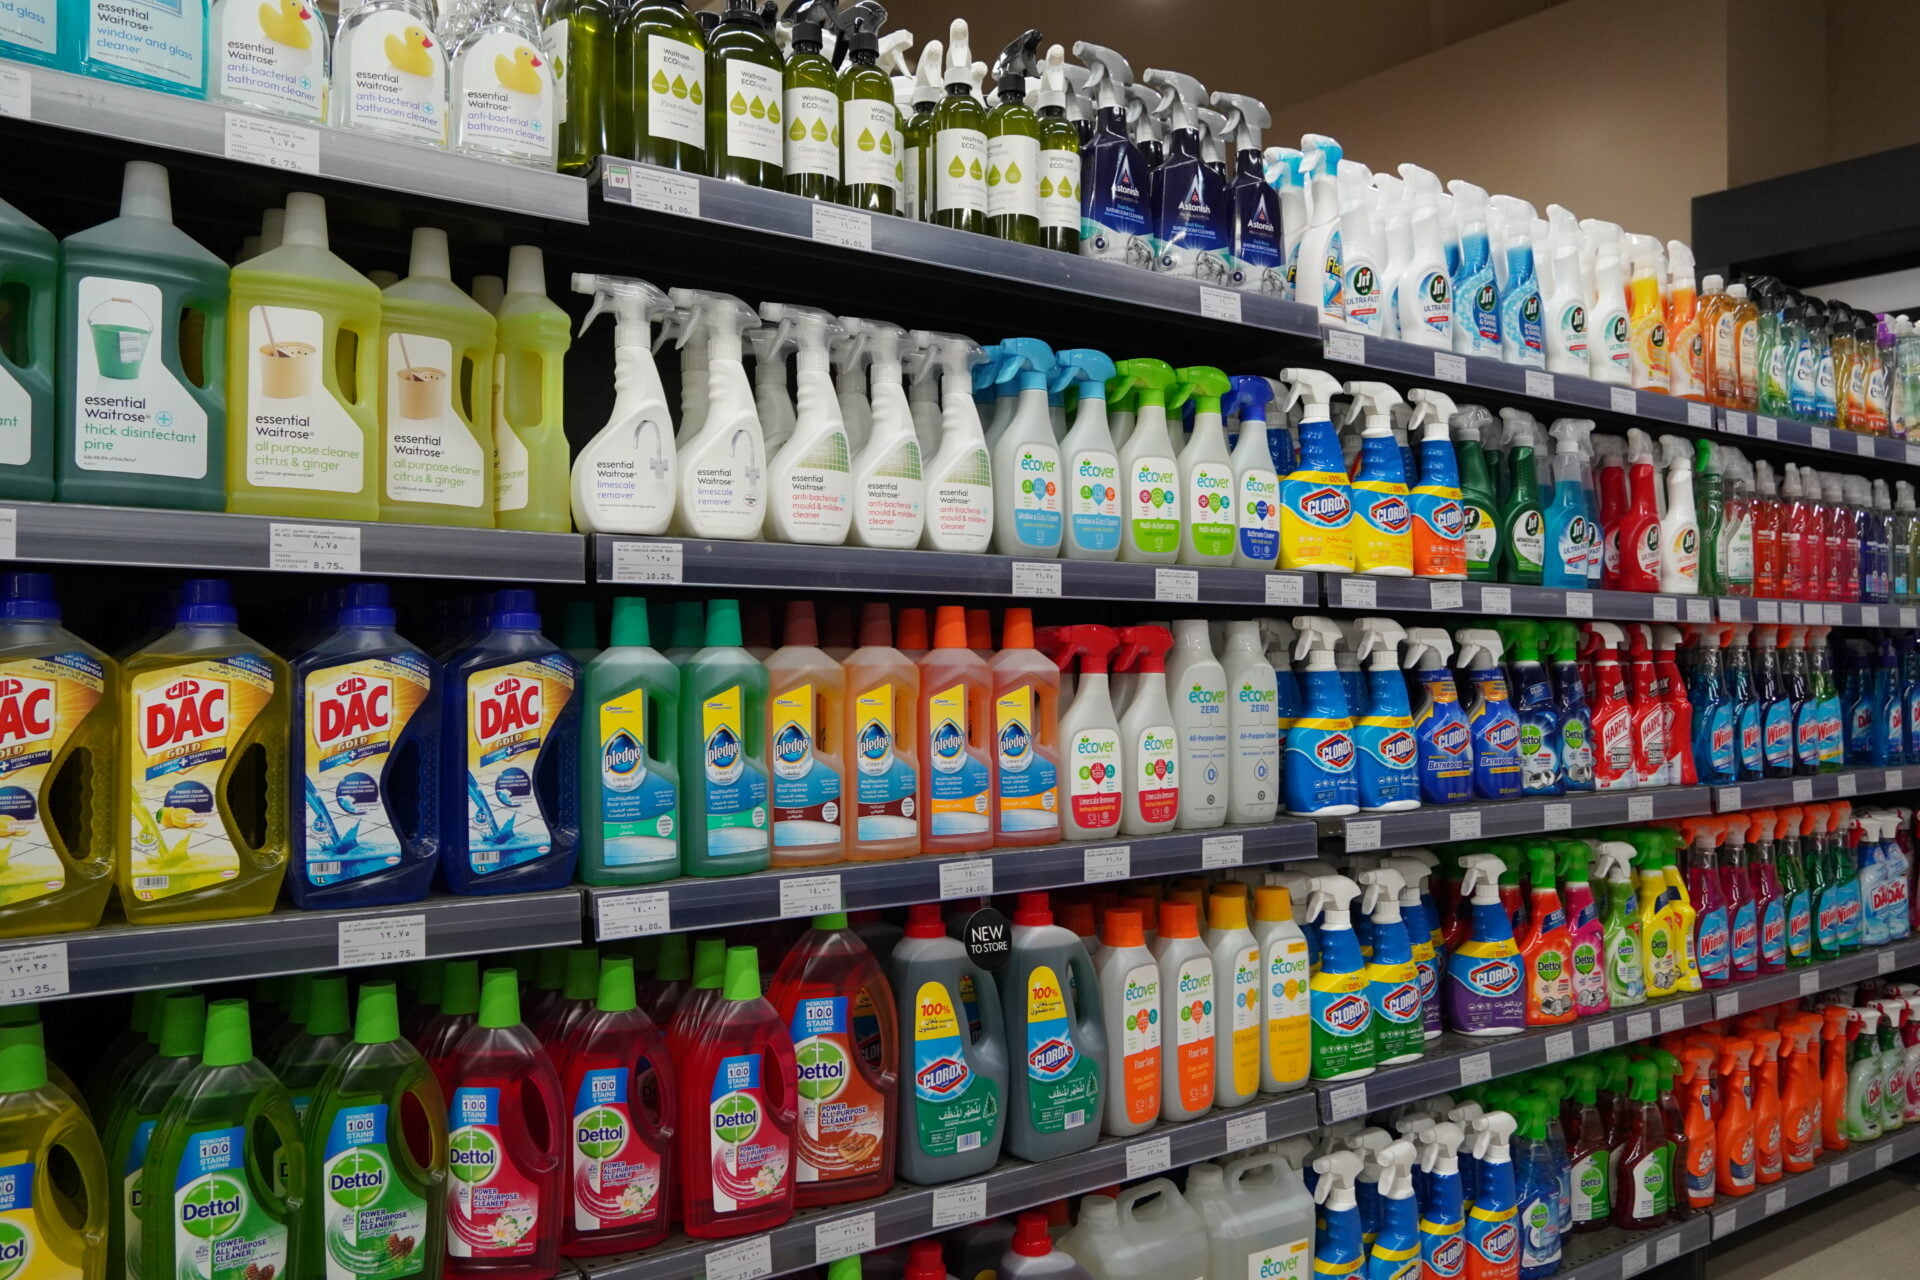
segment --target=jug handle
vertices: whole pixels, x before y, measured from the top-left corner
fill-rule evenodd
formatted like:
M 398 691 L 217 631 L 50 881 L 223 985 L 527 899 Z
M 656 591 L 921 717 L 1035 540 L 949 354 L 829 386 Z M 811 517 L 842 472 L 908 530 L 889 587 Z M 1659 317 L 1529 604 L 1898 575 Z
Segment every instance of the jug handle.
M 1174 1184 L 1167 1178 L 1157 1178 L 1125 1189 L 1115 1198 L 1122 1220 L 1132 1219 L 1134 1215 L 1134 1206 L 1141 1201 L 1159 1197 L 1176 1190 Z
M 81 1116 L 69 1112 L 65 1122 L 48 1135 L 47 1149 L 65 1148 L 81 1178 L 85 1204 L 85 1218 L 78 1231 L 92 1249 L 104 1249 L 113 1202 L 107 1181 L 99 1176 L 105 1172 L 105 1157 L 92 1126 Z M 56 1193 L 52 1184 L 49 1163 L 42 1159 L 36 1172 L 35 1194 L 41 1204 L 54 1204 Z M 81 1156 L 88 1146 L 99 1158 L 91 1161 Z
M 982 1025 L 982 1040 L 1000 1047 L 1004 1052 L 1008 1043 L 1000 991 L 995 975 L 975 965 L 969 960 L 966 966 L 972 971 L 976 987 L 976 1006 L 981 1013 Z
M 782 1128 L 791 1128 L 797 1125 L 797 1060 L 789 1037 L 783 1035 L 766 1039 L 765 1050 L 776 1069 L 769 1073 L 768 1099 L 775 1119 Z

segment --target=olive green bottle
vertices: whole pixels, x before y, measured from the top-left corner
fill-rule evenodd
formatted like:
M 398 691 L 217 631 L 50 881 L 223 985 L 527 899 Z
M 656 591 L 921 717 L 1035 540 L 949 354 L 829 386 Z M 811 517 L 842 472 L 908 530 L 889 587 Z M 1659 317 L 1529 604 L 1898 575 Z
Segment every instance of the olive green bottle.
M 1075 254 L 1079 251 L 1080 223 L 1081 144 L 1079 131 L 1066 113 L 1068 90 L 1062 46 L 1052 45 L 1041 73 L 1037 108 L 1041 131 L 1038 188 L 1037 192 L 1041 243 L 1049 249 Z
M 784 133 L 781 107 L 784 61 L 760 15 L 756 0 L 728 0 L 726 12 L 709 42 L 707 118 L 710 176 L 776 191 L 784 187 Z
M 932 40 L 923 46 L 919 56 L 912 96 L 912 111 L 903 128 L 906 214 L 924 222 L 931 219 L 933 184 L 931 172 L 933 126 L 936 110 L 945 93 L 939 82 L 943 56 L 943 42 Z
M 1026 77 L 1038 74 L 1037 51 L 1043 35 L 1030 28 L 1009 44 L 1002 52 L 993 67 L 997 104 L 987 117 L 987 233 L 999 239 L 1034 245 L 1041 243 L 1038 202 L 1039 154 L 1042 135 L 1041 121 L 1026 101 Z
M 904 160 L 898 113 L 893 94 L 891 78 L 878 68 L 878 31 L 867 29 L 863 14 L 855 14 L 851 33 L 846 36 L 850 59 L 840 76 L 837 91 L 841 109 L 842 175 L 839 200 L 842 204 L 874 213 L 893 214 L 899 210 L 904 176 Z
M 707 45 L 699 23 L 682 0 L 631 0 L 618 20 L 616 92 L 613 108 L 623 122 L 613 131 L 627 143 L 623 154 L 642 162 L 695 173 L 707 172 Z
M 790 52 L 783 74 L 784 185 L 787 192 L 819 200 L 837 201 L 840 193 L 840 162 L 838 77 L 821 51 L 823 43 L 822 17 L 831 18 L 831 9 L 825 0 L 816 0 L 815 4 L 800 11 L 792 28 Z
M 937 106 L 931 128 L 933 151 L 930 173 L 932 184 L 929 222 L 984 234 L 986 227 L 987 185 L 986 109 L 973 94 L 971 78 L 971 51 L 966 20 L 956 19 L 951 23 L 944 80 L 945 96 Z
M 553 65 L 557 90 L 557 164 L 561 173 L 584 174 L 600 154 L 627 155 L 627 114 L 616 106 L 612 95 L 618 51 L 614 0 L 547 0 L 542 9 L 545 44 Z

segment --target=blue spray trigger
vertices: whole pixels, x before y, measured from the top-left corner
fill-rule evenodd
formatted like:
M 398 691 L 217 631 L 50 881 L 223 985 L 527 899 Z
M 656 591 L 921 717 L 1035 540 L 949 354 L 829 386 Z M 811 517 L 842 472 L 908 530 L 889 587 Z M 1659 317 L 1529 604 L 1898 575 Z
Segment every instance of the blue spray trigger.
M 990 401 L 994 395 L 1000 348 L 996 345 L 981 348 L 985 359 L 973 365 L 971 372 L 971 389 L 976 401 Z
M 1092 349 L 1066 349 L 1054 353 L 1054 363 L 1048 386 L 1050 392 L 1063 392 L 1067 386 L 1078 382 L 1080 395 L 1105 397 L 1107 383 L 1116 376 L 1114 362 L 1102 352 Z
M 1231 376 L 1231 389 L 1222 404 L 1223 415 L 1231 417 L 1236 414 L 1243 420 L 1267 421 L 1267 408 L 1274 397 L 1272 384 L 1264 376 L 1248 375 Z
M 1019 391 L 1045 389 L 1054 367 L 1054 353 L 1048 345 L 1038 339 L 1028 338 L 1013 338 L 1002 341 L 995 349 L 997 356 L 993 381 L 1000 387 L 1016 379 Z

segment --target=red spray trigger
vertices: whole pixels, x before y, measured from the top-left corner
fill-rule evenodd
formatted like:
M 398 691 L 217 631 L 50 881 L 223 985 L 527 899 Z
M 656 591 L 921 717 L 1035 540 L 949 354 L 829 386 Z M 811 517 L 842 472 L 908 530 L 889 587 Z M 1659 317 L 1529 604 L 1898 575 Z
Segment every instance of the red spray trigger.
M 1039 648 L 1064 672 L 1078 659 L 1082 674 L 1104 674 L 1108 669 L 1111 656 L 1122 643 L 1113 628 L 1091 624 L 1073 626 L 1044 628 L 1039 635 Z
M 1170 631 L 1161 626 L 1132 626 L 1116 629 L 1120 650 L 1113 660 L 1113 669 L 1121 671 L 1136 670 L 1143 673 L 1163 673 L 1165 656 L 1172 646 L 1173 638 Z

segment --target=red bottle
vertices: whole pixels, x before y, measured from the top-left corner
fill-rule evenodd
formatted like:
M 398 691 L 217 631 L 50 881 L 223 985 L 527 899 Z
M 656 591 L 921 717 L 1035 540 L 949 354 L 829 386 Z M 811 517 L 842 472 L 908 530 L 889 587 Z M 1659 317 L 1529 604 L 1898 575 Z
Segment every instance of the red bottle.
M 563 1050 L 562 1096 L 573 1104 L 568 1188 L 571 1202 L 565 1216 L 561 1252 L 566 1257 L 600 1256 L 646 1248 L 665 1238 L 671 1225 L 674 1078 L 663 1035 L 637 1004 L 632 958 L 613 954 L 601 961 L 594 1006 L 575 1022 Z
M 1847 564 L 1852 538 L 1852 520 L 1841 494 L 1838 478 L 1828 474 L 1823 481 L 1823 506 L 1822 517 L 1826 551 L 1825 582 L 1825 598 L 1832 600 L 1857 599 L 1857 564 L 1855 570 L 1856 594 L 1851 597 L 1845 595 Z
M 1583 1234 L 1603 1229 L 1608 1225 L 1611 1202 L 1595 1203 L 1590 1189 L 1603 1180 L 1611 1158 L 1605 1121 L 1597 1104 L 1598 1069 L 1590 1063 L 1573 1063 L 1567 1070 L 1570 1088 L 1562 1108 L 1562 1123 L 1566 1135 L 1567 1157 L 1572 1170 L 1573 1202 L 1572 1231 Z
M 568 948 L 565 958 L 565 975 L 559 997 L 548 1002 L 540 1019 L 529 1023 L 537 1038 L 548 1051 L 558 1072 L 564 1076 L 566 1067 L 562 1054 L 573 1027 L 595 1008 L 601 967 L 601 958 L 596 947 Z
M 1788 949 L 1785 895 L 1778 874 L 1775 832 L 1780 819 L 1772 809 L 1749 813 L 1748 845 L 1750 852 L 1748 874 L 1752 885 L 1758 934 L 1758 973 L 1771 974 L 1785 971 Z
M 677 1008 L 666 1032 L 669 1052 L 683 1075 L 687 1051 L 703 1026 L 713 1006 L 719 1002 L 724 978 L 727 947 L 723 938 L 706 937 L 696 940 L 692 970 L 692 985 Z
M 688 992 L 691 972 L 688 935 L 680 932 L 661 936 L 653 974 L 636 988 L 638 1004 L 658 1029 L 670 1026 L 677 1008 Z
M 1765 599 L 1781 596 L 1781 503 L 1775 490 L 1771 467 L 1762 461 L 1755 464 L 1756 468 L 1767 467 L 1764 476 L 1757 481 L 1758 491 L 1752 499 L 1754 571 L 1754 595 Z
M 1779 1181 L 1783 1175 L 1783 1140 L 1779 1053 L 1783 1038 L 1781 1031 L 1770 1029 L 1753 1029 L 1744 1034 L 1754 1045 L 1753 1096 L 1752 1107 L 1756 1181 L 1762 1185 Z
M 1798 466 L 1789 462 L 1785 468 L 1779 523 L 1781 569 L 1779 577 L 1779 596 L 1788 599 L 1810 598 L 1809 587 L 1818 588 L 1824 557 L 1824 539 L 1809 536 L 1815 515 L 1804 497 Z
M 1630 1093 L 1623 1105 L 1624 1125 L 1623 1140 L 1617 1148 L 1614 1168 L 1619 1172 L 1613 1187 L 1612 1223 L 1616 1227 L 1634 1231 L 1654 1229 L 1669 1220 L 1673 1208 L 1675 1143 L 1670 1139 L 1658 1101 L 1655 1082 L 1659 1067 L 1647 1060 L 1629 1065 Z
M 797 1066 L 788 1027 L 760 993 L 757 951 L 751 947 L 728 948 L 721 998 L 713 1004 L 688 1046 L 683 1069 L 676 1072 L 679 1093 L 676 1153 L 680 1170 L 683 1231 L 694 1239 L 719 1239 L 763 1231 L 784 1223 L 793 1213 L 795 1197 Z
M 1697 784 L 1692 748 L 1692 708 L 1684 679 L 1677 664 L 1676 650 L 1681 638 L 1677 626 L 1661 624 L 1654 627 L 1654 666 L 1657 695 L 1668 707 L 1665 736 L 1668 752 L 1667 785 L 1693 786 Z
M 1651 440 L 1637 428 L 1628 431 L 1628 502 L 1620 521 L 1618 589 L 1651 593 L 1659 591 L 1659 519 L 1655 496 L 1655 472 Z
M 798 1065 L 796 1204 L 801 1208 L 867 1199 L 891 1189 L 897 1140 L 895 1117 L 899 1040 L 893 994 L 872 953 L 849 927 L 844 913 L 817 917 L 813 928 L 787 954 L 772 981 L 768 999 L 789 1029 Z
M 570 1115 L 564 1108 L 559 1079 L 547 1054 L 520 1020 L 518 974 L 514 969 L 488 969 L 483 980 L 478 1024 L 463 1037 L 450 1062 L 448 1140 L 451 1171 L 445 1275 L 490 1280 L 550 1280 L 558 1271 L 563 1224 L 566 1215 L 565 1148 Z
M 1637 785 L 1643 787 L 1663 785 L 1668 756 L 1667 723 L 1669 708 L 1660 696 L 1652 657 L 1649 629 L 1646 624 L 1628 624 L 1626 630 L 1631 642 L 1627 670 L 1629 698 L 1632 707 L 1633 755 Z
M 451 1096 L 449 1073 L 455 1051 L 464 1037 L 477 1023 L 480 998 L 480 974 L 477 960 L 449 960 L 445 967 L 442 999 L 439 1011 L 430 1018 L 414 1041 L 416 1047 L 435 1074 L 444 1096 Z
M 1599 518 L 1602 530 L 1602 588 L 1618 590 L 1620 573 L 1620 555 L 1622 523 L 1628 507 L 1626 469 L 1623 458 L 1617 453 L 1603 454 L 1598 475 Z
M 1599 791 L 1635 787 L 1638 779 L 1633 712 L 1618 651 L 1625 638 L 1619 626 L 1612 623 L 1587 623 L 1583 652 L 1591 656 L 1592 685 L 1588 692 L 1590 734 L 1594 745 L 1595 786 Z

